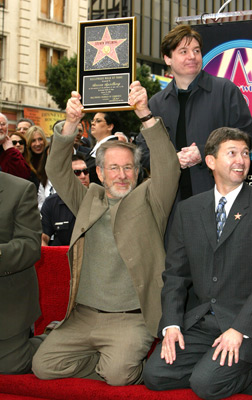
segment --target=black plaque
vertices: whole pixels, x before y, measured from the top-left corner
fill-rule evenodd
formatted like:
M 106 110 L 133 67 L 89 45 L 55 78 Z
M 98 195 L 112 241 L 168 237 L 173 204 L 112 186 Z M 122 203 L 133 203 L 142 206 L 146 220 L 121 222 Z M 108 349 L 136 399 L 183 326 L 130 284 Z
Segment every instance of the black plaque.
M 86 112 L 129 110 L 135 108 L 128 105 L 129 84 L 135 80 L 136 64 L 136 17 L 129 17 L 129 18 L 94 20 L 79 23 L 78 67 L 77 70 L 77 91 L 82 95 L 82 103 Z

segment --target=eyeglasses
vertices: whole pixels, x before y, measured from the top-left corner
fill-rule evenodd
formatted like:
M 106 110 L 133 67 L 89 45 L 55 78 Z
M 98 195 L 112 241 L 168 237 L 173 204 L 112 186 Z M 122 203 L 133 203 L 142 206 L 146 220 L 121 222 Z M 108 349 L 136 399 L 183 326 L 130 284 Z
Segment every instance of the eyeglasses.
M 105 122 L 107 121 L 97 118 L 92 120 L 91 119 L 91 124 L 94 123 L 98 123 Z
M 4 127 L 8 124 L 6 122 L 0 122 L 0 126 Z
M 20 145 L 24 145 L 24 141 L 22 140 L 12 140 L 12 143 L 14 146 L 18 144 Z
M 128 165 L 122 166 L 117 165 L 113 165 L 111 166 L 106 168 L 105 166 L 104 169 L 106 169 L 113 173 L 115 173 L 119 174 L 121 170 L 125 173 L 125 174 L 130 173 L 136 168 L 132 165 Z
M 26 127 L 20 127 L 15 130 L 19 132 L 21 131 L 25 131 L 25 132 L 30 128 Z
M 81 169 L 73 170 L 73 171 L 76 176 L 80 176 L 82 172 L 83 173 L 84 173 L 85 176 L 89 174 L 89 169 L 87 168 L 83 168 L 85 169 Z

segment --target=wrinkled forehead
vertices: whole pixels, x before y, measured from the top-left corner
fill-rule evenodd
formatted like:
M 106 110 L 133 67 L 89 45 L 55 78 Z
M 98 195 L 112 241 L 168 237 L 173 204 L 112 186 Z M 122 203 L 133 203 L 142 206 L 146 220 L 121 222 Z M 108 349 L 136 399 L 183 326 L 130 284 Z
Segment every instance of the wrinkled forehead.
M 72 168 L 75 169 L 82 169 L 87 168 L 86 163 L 82 160 L 74 160 L 76 161 L 72 161 Z
M 133 153 L 129 148 L 125 147 L 117 146 L 119 147 L 114 147 L 106 149 L 105 154 L 104 160 L 106 164 L 116 164 L 121 165 L 130 164 L 134 164 L 134 157 Z
M 21 128 L 28 128 L 32 125 L 27 121 L 22 121 L 20 122 L 19 122 L 17 127 L 19 128 L 23 127 Z
M 4 115 L 1 114 L 0 117 L 0 122 L 4 122 L 7 123 L 7 120 Z

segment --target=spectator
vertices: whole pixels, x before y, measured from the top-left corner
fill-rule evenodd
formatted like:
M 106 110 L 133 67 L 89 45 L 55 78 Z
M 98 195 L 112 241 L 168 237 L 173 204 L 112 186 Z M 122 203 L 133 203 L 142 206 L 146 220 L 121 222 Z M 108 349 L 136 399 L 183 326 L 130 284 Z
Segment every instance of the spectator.
M 75 217 L 73 214 L 57 194 L 53 194 L 53 195 L 46 198 L 41 209 L 42 225 L 42 246 L 64 246 L 69 245 L 75 221 Z M 72 168 L 75 174 L 82 184 L 89 188 L 89 173 L 82 154 L 77 155 L 72 155 Z
M 31 171 L 31 174 L 29 180 L 34 183 L 38 191 L 39 184 L 39 181 L 37 177 L 36 172 L 32 165 L 30 161 L 30 153 L 28 152 L 26 139 L 24 135 L 20 132 L 15 132 L 10 134 L 10 138 L 14 147 L 22 154 L 26 162 L 29 166 Z
M 91 144 L 89 139 L 85 137 L 81 137 L 81 141 L 80 142 L 81 146 L 85 147 L 86 149 L 87 147 L 89 152 L 91 148 Z
M 44 131 L 38 126 L 34 125 L 28 129 L 27 134 L 26 133 L 28 140 L 27 138 L 28 150 L 30 151 L 31 159 L 31 163 L 36 171 L 38 172 L 38 169 L 44 154 L 45 150 L 48 145 L 48 144 Z
M 31 372 L 31 363 L 32 357 L 44 336 L 30 338 L 30 327 L 40 315 L 38 283 L 34 263 L 40 259 L 41 226 L 37 203 L 36 189 L 33 184 L 22 179 L 0 172 L 1 198 L 0 229 L 0 294 L 1 298 L 0 307 L 0 374 L 23 374 Z
M 163 236 L 167 218 L 175 198 L 180 171 L 177 155 L 161 120 L 146 117 L 149 113 L 146 90 L 137 81 L 131 84 L 129 103 L 136 106 L 135 112 L 144 124 L 144 135 L 151 148 L 152 178 L 136 187 L 140 158 L 140 152 L 134 145 L 120 141 L 107 141 L 100 146 L 97 152 L 97 173 L 104 187 L 91 183 L 88 189 L 72 176 L 71 165 L 72 147 L 83 108 L 78 92 L 73 92 L 66 109 L 66 122 L 55 126 L 53 145 L 47 162 L 47 172 L 61 198 L 77 218 L 72 237 L 69 255 L 72 274 L 68 314 L 64 322 L 50 333 L 33 359 L 33 372 L 42 379 L 49 379 L 69 377 L 79 377 L 103 380 L 112 385 L 136 384 L 142 382 L 143 361 L 146 357 L 156 333 L 158 319 L 161 314 L 160 295 L 160 279 L 163 268 L 165 255 L 163 244 Z
M 165 36 L 162 42 L 161 48 L 165 63 L 172 73 L 174 78 L 165 89 L 154 95 L 148 104 L 154 116 L 161 116 L 177 151 L 181 167 L 181 176 L 177 201 L 208 190 L 214 186 L 214 181 L 207 168 L 204 158 L 204 148 L 208 137 L 213 130 L 219 127 L 236 127 L 252 135 L 252 118 L 245 100 L 238 87 L 232 82 L 226 79 L 213 76 L 202 70 L 202 39 L 199 33 L 188 25 L 178 25 Z M 148 159 L 144 158 L 146 163 L 148 168 Z
M 26 155 L 26 159 L 29 154 L 27 149 L 27 145 L 26 140 L 23 134 L 19 132 L 14 132 L 9 135 L 13 145 L 16 149 L 20 151 L 20 152 L 23 156 Z
M 83 152 L 84 154 L 88 154 L 91 149 L 90 148 L 91 145 L 90 144 L 89 140 L 86 138 L 83 138 L 84 140 L 85 139 L 85 147 L 83 140 L 82 141 L 83 130 L 83 126 L 81 122 L 78 125 L 78 133 L 75 139 L 74 144 L 74 153 L 79 152 Z
M 250 166 L 250 140 L 248 135 L 236 128 L 217 128 L 210 134 L 205 147 L 205 160 L 215 179 L 215 188 L 180 202 L 176 210 L 168 247 L 166 262 L 166 269 L 163 274 L 164 286 L 162 290 L 162 308 L 163 312 L 159 327 L 160 338 L 164 336 L 163 340 L 156 348 L 147 363 L 144 373 L 144 381 L 148 388 L 155 390 L 165 390 L 191 387 L 200 398 L 217 400 L 242 392 L 252 395 L 252 301 L 251 236 L 252 214 L 252 188 L 244 182 Z M 192 285 L 196 296 L 196 302 L 190 309 L 186 308 L 188 292 Z
M 130 141 L 129 140 L 127 136 L 122 132 L 115 132 L 115 134 L 114 134 L 118 139 L 119 140 L 120 140 L 126 143 Z
M 38 207 L 40 211 L 41 209 L 43 204 L 46 198 L 56 193 L 54 189 L 52 184 L 48 178 L 45 168 L 46 163 L 47 159 L 50 149 L 50 147 L 53 141 L 53 137 L 52 135 L 50 145 L 46 146 L 45 150 L 44 150 L 42 158 L 37 172 L 40 182 L 38 192 Z
M 94 147 L 90 152 L 90 156 L 94 157 L 96 156 L 96 152 L 100 145 L 106 141 L 109 140 L 115 140 L 114 133 L 118 131 L 120 127 L 119 122 L 119 120 L 117 114 L 112 112 L 104 113 L 100 112 L 102 113 L 96 113 L 94 116 L 93 120 L 91 122 L 91 133 L 94 138 L 95 138 L 96 142 L 96 143 Z
M 34 126 L 34 122 L 30 119 L 26 118 L 22 118 L 18 120 L 16 128 L 16 131 L 21 133 L 25 135 L 26 135 L 28 129 L 32 126 Z
M 26 179 L 30 179 L 31 171 L 29 166 L 20 152 L 13 145 L 8 135 L 8 119 L 4 114 L 0 113 L 0 169 L 1 171 Z
M 204 146 L 211 131 L 221 126 L 237 127 L 246 132 L 252 134 L 252 118 L 245 100 L 238 87 L 229 80 L 212 76 L 202 70 L 202 39 L 199 33 L 195 31 L 188 25 L 179 25 L 166 35 L 162 43 L 162 51 L 165 62 L 170 69 L 174 77 L 173 81 L 162 91 L 153 96 L 150 101 L 150 107 L 153 114 L 161 116 L 170 134 L 174 145 L 177 150 L 182 170 L 180 185 L 180 195 L 182 199 L 209 189 L 214 186 L 214 181 L 208 171 L 204 158 Z
M 116 113 L 112 112 L 104 113 L 100 112 L 95 114 L 93 119 L 91 122 L 91 135 L 95 138 L 96 142 L 95 146 L 88 153 L 85 158 L 86 163 L 90 173 L 90 182 L 94 182 L 101 185 L 101 183 L 96 173 L 96 166 L 95 162 L 96 152 L 100 145 L 105 142 L 109 140 L 118 140 L 118 138 L 113 134 L 119 130 L 119 121 L 118 117 Z

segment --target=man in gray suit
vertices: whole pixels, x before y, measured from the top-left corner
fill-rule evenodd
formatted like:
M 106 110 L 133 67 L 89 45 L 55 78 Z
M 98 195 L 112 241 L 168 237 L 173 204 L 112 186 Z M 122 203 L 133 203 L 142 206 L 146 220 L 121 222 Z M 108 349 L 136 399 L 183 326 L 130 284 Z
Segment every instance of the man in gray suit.
M 129 103 L 136 107 L 135 112 L 143 123 L 143 133 L 151 150 L 152 177 L 136 187 L 140 156 L 139 151 L 134 145 L 120 141 L 108 141 L 100 146 L 96 156 L 97 173 L 104 187 L 91 182 L 89 189 L 85 188 L 74 175 L 71 166 L 72 143 L 77 132 L 76 128 L 82 115 L 82 107 L 78 93 L 74 92 L 66 107 L 66 123 L 57 125 L 54 134 L 54 139 L 47 165 L 48 175 L 59 195 L 76 217 L 76 221 L 70 244 L 69 259 L 72 274 L 70 300 L 66 317 L 62 324 L 50 333 L 36 354 L 33 360 L 33 372 L 42 379 L 48 379 L 68 377 L 79 377 L 103 380 L 112 385 L 123 385 L 141 383 L 142 377 L 143 361 L 146 357 L 156 334 L 161 312 L 160 296 L 165 258 L 163 239 L 167 219 L 175 197 L 180 173 L 179 162 L 174 148 L 161 120 L 153 118 L 148 108 L 146 91 L 137 81 L 131 84 Z
M 29 373 L 31 369 L 31 363 L 32 357 L 41 342 L 41 338 L 30 338 L 30 327 L 40 315 L 38 284 L 34 263 L 40 258 L 41 236 L 41 225 L 37 202 L 37 197 L 35 184 L 0 171 L 0 205 L 1 209 L 0 218 L 0 324 L 0 374 L 8 374 Z
M 164 286 L 162 290 L 162 304 L 163 312 L 159 327 L 159 334 L 162 339 L 147 363 L 144 373 L 144 383 L 152 390 L 163 390 L 191 387 L 201 398 L 214 400 L 226 397 L 236 393 L 245 392 L 252 395 L 252 327 L 252 248 L 251 244 L 252 210 L 252 188 L 244 182 L 250 165 L 249 149 L 251 144 L 248 135 L 236 128 L 223 128 L 213 131 L 207 141 L 205 149 L 205 160 L 215 179 L 215 189 L 192 197 L 180 203 L 177 208 L 171 232 L 166 261 L 166 269 L 163 274 Z M 187 292 L 192 286 L 196 297 L 196 304 L 186 310 Z

